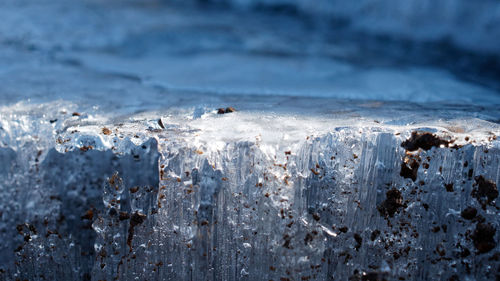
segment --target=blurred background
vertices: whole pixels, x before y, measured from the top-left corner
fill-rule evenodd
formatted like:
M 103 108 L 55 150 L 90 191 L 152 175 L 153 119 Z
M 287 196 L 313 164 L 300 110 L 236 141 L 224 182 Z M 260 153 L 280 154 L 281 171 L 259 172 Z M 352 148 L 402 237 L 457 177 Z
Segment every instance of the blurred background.
M 495 105 L 500 104 L 500 2 L 496 0 L 377 0 L 343 1 L 337 0 L 72 0 L 0 0 L 0 101 L 6 103 L 27 99 L 69 99 L 92 100 L 127 97 L 119 102 L 135 104 L 146 102 L 147 97 L 163 97 L 158 91 L 171 94 L 180 91 L 198 93 L 205 98 L 218 95 L 241 96 L 245 95 L 317 97 L 343 99 Z

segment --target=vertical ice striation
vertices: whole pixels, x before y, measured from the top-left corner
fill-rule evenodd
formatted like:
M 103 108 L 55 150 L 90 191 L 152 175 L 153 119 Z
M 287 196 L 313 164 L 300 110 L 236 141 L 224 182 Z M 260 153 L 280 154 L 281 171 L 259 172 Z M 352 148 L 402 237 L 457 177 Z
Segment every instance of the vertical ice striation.
M 104 186 L 106 179 L 117 172 L 125 174 L 123 184 L 129 186 L 156 186 L 157 176 L 156 164 L 157 155 L 155 141 L 150 141 L 137 148 L 131 147 L 126 156 L 120 156 L 108 151 L 97 151 L 82 149 L 65 153 L 61 153 L 52 148 L 42 157 L 38 158 L 26 168 L 23 153 L 9 150 L 3 155 L 1 188 L 3 195 L 1 200 L 2 210 L 2 250 L 1 254 L 2 272 L 8 271 L 2 278 L 15 278 L 33 280 L 90 280 L 91 272 L 96 254 L 94 247 L 97 232 L 92 229 L 92 225 L 105 210 L 103 203 L 104 198 L 109 198 Z M 13 260 L 17 266 L 12 268 Z M 124 206 L 125 211 L 131 206 Z M 121 199 L 126 199 L 126 194 Z
M 81 126 L 78 133 L 60 136 L 64 139 L 71 137 L 56 150 L 50 150 L 43 159 L 32 163 L 39 173 L 25 172 L 32 180 L 11 180 L 9 189 L 3 188 L 2 205 L 18 209 L 3 211 L 2 238 L 5 242 L 2 253 L 3 275 L 5 279 L 52 280 L 82 279 L 87 280 L 392 280 L 453 279 L 460 278 L 490 280 L 498 274 L 498 194 L 500 153 L 494 127 L 483 134 L 454 133 L 441 129 L 368 126 L 333 126 L 312 134 L 294 135 L 292 125 L 280 119 L 274 126 L 285 128 L 292 134 L 278 142 L 272 130 L 251 131 L 249 135 L 220 131 L 202 122 L 219 122 L 222 118 L 210 114 L 181 125 L 168 117 L 162 120 L 162 129 L 151 128 L 152 120 L 137 124 L 109 126 L 104 130 Z M 16 150 L 2 149 L 2 185 L 9 183 L 9 178 L 16 174 Z M 247 115 L 234 113 L 223 120 L 235 128 L 251 128 Z M 7 202 L 21 202 L 24 194 L 36 192 L 28 197 L 35 200 L 15 205 Z
M 434 0 L 383 1 L 291 0 L 220 0 L 195 2 L 232 3 L 252 11 L 230 10 L 224 5 L 171 4 L 185 1 L 0 0 L 0 242 L 0 280 L 433 280 L 492 280 L 500 278 L 500 223 L 499 216 L 500 152 L 499 37 L 499 1 Z

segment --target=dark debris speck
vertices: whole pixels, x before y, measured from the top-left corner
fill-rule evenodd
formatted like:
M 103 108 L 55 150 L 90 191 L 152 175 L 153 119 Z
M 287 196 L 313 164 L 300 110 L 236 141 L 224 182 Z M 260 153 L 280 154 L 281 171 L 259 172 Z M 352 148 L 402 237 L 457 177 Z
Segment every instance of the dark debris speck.
M 223 109 L 225 108 L 220 108 L 217 110 L 217 114 L 224 114 L 229 113 L 236 112 L 236 109 L 232 107 L 226 107 L 228 108 Z
M 487 204 L 489 204 L 497 198 L 499 194 L 496 184 L 493 181 L 485 179 L 483 176 L 478 176 L 476 177 L 475 178 L 475 187 L 471 194 L 474 197 L 478 200 L 478 202 L 482 204 L 482 205 L 484 209 Z
M 434 147 L 439 147 L 442 145 L 449 146 L 450 142 L 439 137 L 433 134 L 426 132 L 412 132 L 411 137 L 403 142 L 401 145 L 404 148 L 408 151 L 415 151 L 420 148 L 424 150 L 428 150 Z
M 405 158 L 401 164 L 400 176 L 404 178 L 409 178 L 413 180 L 414 181 L 416 181 L 420 164 L 419 159 L 418 157 L 405 157 Z
M 444 185 L 447 192 L 453 192 L 454 188 L 453 190 L 453 183 L 449 183 Z
M 386 216 L 392 217 L 402 206 L 403 208 L 403 198 L 401 192 L 395 188 L 392 189 L 386 192 L 386 198 L 378 207 L 379 212 L 382 216 Z
M 478 223 L 475 230 L 471 237 L 473 240 L 474 245 L 480 254 L 485 253 L 490 251 L 496 247 L 496 243 L 494 237 L 496 232 L 496 228 L 492 225 L 488 223 Z
M 132 242 L 134 234 L 134 229 L 137 225 L 142 224 L 145 220 L 147 216 L 141 213 L 137 212 L 134 212 L 130 217 L 130 224 L 128 232 L 127 244 L 130 248 L 130 252 L 132 249 Z
M 371 241 L 374 241 L 380 234 L 381 233 L 380 230 L 377 229 L 372 232 L 370 237 Z
M 470 207 L 466 207 L 463 211 L 462 209 L 461 215 L 464 219 L 471 220 L 475 218 L 477 214 L 477 209 L 469 206 Z
M 360 235 L 357 233 L 356 232 L 353 236 L 356 242 L 355 248 L 357 251 L 361 247 L 363 239 L 362 239 L 361 235 Z

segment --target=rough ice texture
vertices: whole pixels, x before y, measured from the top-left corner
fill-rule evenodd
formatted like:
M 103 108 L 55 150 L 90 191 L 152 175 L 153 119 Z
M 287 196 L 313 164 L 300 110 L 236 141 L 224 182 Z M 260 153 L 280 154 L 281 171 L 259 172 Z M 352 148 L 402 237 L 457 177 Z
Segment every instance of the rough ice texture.
M 156 1 L 122 1 L 6 0 L 0 2 L 0 236 L 0 280 L 398 280 L 487 280 L 498 279 L 499 259 L 498 186 L 500 182 L 500 106 L 494 60 L 479 55 L 449 54 L 449 49 L 404 42 L 399 47 L 347 29 L 331 31 L 290 15 L 169 6 Z M 468 9 L 464 1 L 456 1 L 459 10 L 467 9 L 466 18 L 491 20 L 482 8 Z M 483 35 L 480 22 L 478 31 L 456 36 Z
M 114 121 L 84 112 L 56 112 L 72 104 L 45 104 L 44 113 L 55 112 L 58 120 L 46 121 L 40 126 L 37 141 L 28 127 L 22 128 L 17 120 L 40 122 L 36 115 L 38 108 L 27 108 L 28 115 L 2 115 L 2 141 L 6 146 L 0 149 L 1 164 L 2 248 L 0 257 L 3 279 L 39 280 L 257 280 L 303 280 L 460 279 L 491 280 L 498 276 L 498 185 L 500 181 L 500 143 L 496 138 L 500 133 L 498 124 L 470 119 L 458 125 L 448 121 L 422 128 L 418 123 L 412 126 L 391 125 L 365 120 L 351 127 L 327 116 L 287 115 L 249 111 L 221 114 L 207 108 L 201 112 L 141 114 Z M 10 114 L 21 105 L 2 109 Z

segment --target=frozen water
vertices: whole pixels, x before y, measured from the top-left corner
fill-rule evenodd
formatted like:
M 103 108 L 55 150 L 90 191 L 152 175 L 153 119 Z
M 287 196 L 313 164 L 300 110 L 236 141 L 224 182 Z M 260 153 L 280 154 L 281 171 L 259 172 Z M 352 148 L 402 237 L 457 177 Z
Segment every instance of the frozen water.
M 0 1 L 0 150 L 0 280 L 384 280 L 491 280 L 498 277 L 499 259 L 498 185 L 500 181 L 500 102 L 495 57 L 475 52 L 465 44 L 452 47 L 418 41 L 380 39 L 351 27 L 328 29 L 311 20 L 288 14 L 250 11 L 151 1 Z M 498 4 L 484 0 L 473 17 L 490 21 L 482 4 L 493 9 Z M 218 108 L 235 107 L 237 111 L 218 115 Z M 306 1 L 281 1 L 302 8 Z M 465 8 L 457 4 L 456 13 Z M 453 35 L 457 43 L 464 38 Z
M 498 103 L 498 57 L 479 57 L 448 47 L 418 41 L 413 45 L 403 40 L 389 40 L 354 31 L 321 26 L 324 21 L 301 20 L 285 15 L 271 15 L 208 9 L 188 9 L 151 2 L 116 5 L 113 1 L 103 3 L 99 1 L 5 1 L 0 12 L 4 19 L 0 40 L 4 42 L 1 55 L 3 67 L 0 71 L 2 96 L 4 102 L 41 98 L 47 102 L 59 98 L 84 101 L 97 100 L 114 104 L 124 94 L 119 106 L 129 106 L 147 103 L 154 104 L 164 97 L 158 91 L 182 91 L 236 95 L 285 95 L 377 100 L 401 100 L 417 102 L 446 101 L 456 103 Z M 150 86 L 138 91 L 138 84 Z M 435 64 L 446 66 L 436 69 Z
M 410 0 L 406 1 L 388 0 L 364 0 L 360 1 L 324 0 L 311 1 L 307 0 L 208 0 L 212 2 L 227 3 L 242 9 L 250 9 L 254 8 L 275 10 L 296 13 L 303 13 L 332 19 L 344 25 L 349 25 L 356 29 L 378 33 L 389 33 L 421 40 L 447 40 L 466 48 L 499 54 L 500 36 L 500 4 L 494 0 L 469 1 L 465 0 Z
M 22 125 L 2 114 L 3 121 L 12 126 L 4 131 L 15 132 L 17 139 L 2 149 L 2 185 L 3 227 L 2 240 L 11 242 L 3 244 L 2 259 L 6 267 L 16 260 L 15 268 L 7 267 L 8 273 L 23 279 L 137 279 L 210 280 L 304 278 L 321 280 L 330 279 L 363 278 L 363 274 L 379 274 L 388 278 L 426 279 L 447 278 L 456 274 L 489 279 L 494 273 L 491 249 L 483 254 L 471 236 L 479 224 L 462 218 L 460 212 L 470 205 L 479 213 L 475 216 L 498 227 L 497 201 L 471 197 L 478 188 L 481 176 L 491 184 L 499 182 L 499 141 L 494 139 L 500 132 L 499 125 L 477 119 L 438 121 L 426 120 L 409 125 L 391 125 L 392 120 L 377 121 L 347 113 L 286 114 L 246 111 L 220 115 L 209 109 L 197 119 L 192 117 L 192 111 L 145 113 L 115 120 L 82 112 L 80 116 L 59 113 L 72 107 L 61 103 L 41 108 L 26 108 L 30 118 L 41 121 L 35 114 L 40 109 L 50 118 L 50 107 L 59 115 L 54 123 L 47 121 L 39 125 L 46 133 L 47 144 L 35 139 L 29 130 L 23 136 Z M 401 145 L 410 132 L 424 126 L 444 139 L 453 138 L 458 148 L 435 147 L 409 154 Z M 405 159 L 416 159 L 420 167 L 410 166 L 410 177 L 403 168 Z M 391 201 L 388 191 L 395 189 L 402 193 Z M 3 140 L 8 143 L 10 135 L 5 133 Z M 12 107 L 3 109 L 12 114 Z M 15 104 L 17 110 L 25 105 Z

